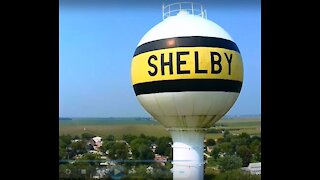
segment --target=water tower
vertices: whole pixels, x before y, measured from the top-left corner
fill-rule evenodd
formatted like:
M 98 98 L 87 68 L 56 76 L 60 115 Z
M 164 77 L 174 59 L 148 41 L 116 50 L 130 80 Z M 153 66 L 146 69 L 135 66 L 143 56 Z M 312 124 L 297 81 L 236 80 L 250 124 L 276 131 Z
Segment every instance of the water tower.
M 131 77 L 134 90 L 138 100 L 145 110 L 169 130 L 173 140 L 173 166 L 172 170 L 174 179 L 190 179 L 194 180 L 203 179 L 204 171 L 204 145 L 203 143 L 206 130 L 225 115 L 233 105 L 238 97 L 242 86 L 243 78 L 243 67 L 241 55 L 237 46 L 231 37 L 225 30 L 215 23 L 207 19 L 207 14 L 202 5 L 189 2 L 183 2 L 164 5 L 162 6 L 163 14 L 163 21 L 156 25 L 145 34 L 138 44 L 132 59 L 131 70 Z

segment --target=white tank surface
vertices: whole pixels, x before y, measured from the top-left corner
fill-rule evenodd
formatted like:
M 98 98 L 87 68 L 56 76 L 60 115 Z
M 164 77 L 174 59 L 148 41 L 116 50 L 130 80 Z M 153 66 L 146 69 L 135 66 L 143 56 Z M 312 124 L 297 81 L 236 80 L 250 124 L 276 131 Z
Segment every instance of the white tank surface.
M 206 12 L 201 5 L 197 7 L 195 3 L 176 3 L 163 6 L 163 21 L 156 25 L 145 34 L 138 44 L 132 60 L 131 69 L 131 77 L 134 90 L 138 100 L 145 110 L 170 131 L 174 142 L 173 147 L 173 175 L 174 179 L 203 179 L 203 141 L 206 129 L 212 126 L 228 112 L 238 98 L 243 82 L 243 67 L 241 55 L 237 46 L 229 34 L 221 27 L 215 23 L 207 19 Z
M 139 46 L 142 44 L 153 41 L 161 39 L 171 38 L 175 37 L 194 36 L 215 37 L 222 38 L 233 41 L 231 37 L 225 30 L 215 23 L 203 17 L 197 15 L 191 14 L 187 11 L 181 10 L 177 15 L 168 17 L 158 24 L 152 28 L 143 36 L 138 45 Z

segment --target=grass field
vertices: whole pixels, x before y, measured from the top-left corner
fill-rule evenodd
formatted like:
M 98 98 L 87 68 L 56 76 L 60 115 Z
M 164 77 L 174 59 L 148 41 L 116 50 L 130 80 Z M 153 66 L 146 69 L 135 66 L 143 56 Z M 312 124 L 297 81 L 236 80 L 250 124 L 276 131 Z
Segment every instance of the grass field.
M 231 133 L 236 134 L 240 134 L 243 132 L 253 135 L 260 135 L 261 133 L 261 117 L 256 117 L 254 118 L 244 118 L 226 119 L 222 119 L 222 120 L 217 122 L 215 128 L 224 129 L 229 130 Z
M 170 136 L 169 132 L 161 125 L 156 122 L 146 118 L 75 118 L 71 120 L 63 120 L 59 121 L 59 135 L 68 134 L 73 136 L 77 135 L 79 136 L 86 132 L 91 133 L 98 136 L 104 137 L 111 134 L 115 136 L 117 139 L 121 139 L 124 134 L 128 134 L 139 135 L 142 133 L 149 136 L 154 136 L 158 137 L 165 136 Z M 229 129 L 231 133 L 240 134 L 241 132 L 245 132 L 249 134 L 253 134 L 260 135 L 261 120 L 259 116 L 254 118 L 245 118 L 227 119 L 223 119 L 217 122 L 214 128 L 221 129 Z M 211 138 L 215 139 L 224 136 L 220 133 L 207 133 L 205 138 Z

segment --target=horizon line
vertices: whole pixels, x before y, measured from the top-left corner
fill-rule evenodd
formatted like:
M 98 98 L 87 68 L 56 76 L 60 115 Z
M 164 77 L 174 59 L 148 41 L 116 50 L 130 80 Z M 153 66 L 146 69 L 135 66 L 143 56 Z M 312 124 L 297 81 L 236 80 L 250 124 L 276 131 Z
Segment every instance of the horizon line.
M 59 116 L 59 118 L 148 118 L 155 119 L 151 116 L 123 116 L 125 117 L 119 116 Z M 236 117 L 253 116 L 261 116 L 261 112 L 260 114 L 250 114 L 234 115 L 224 115 L 221 119 L 225 118 Z

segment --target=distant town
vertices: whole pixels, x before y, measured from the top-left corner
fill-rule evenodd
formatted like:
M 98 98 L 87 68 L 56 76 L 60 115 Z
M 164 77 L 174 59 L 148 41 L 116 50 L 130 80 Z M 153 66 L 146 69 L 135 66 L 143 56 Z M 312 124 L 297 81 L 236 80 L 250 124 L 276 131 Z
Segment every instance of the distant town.
M 118 178 L 131 179 L 172 179 L 172 175 L 171 171 L 172 165 L 172 138 L 168 135 L 163 135 L 149 133 L 143 128 L 139 129 L 140 134 L 125 128 L 126 126 L 111 124 L 105 124 L 100 127 L 123 127 L 122 135 L 112 133 L 108 134 L 108 129 L 99 130 L 95 121 L 94 127 L 99 133 L 95 133 L 89 123 L 80 122 L 72 125 L 76 130 L 70 129 L 70 123 L 61 123 L 60 128 L 63 132 L 59 137 L 59 175 L 60 179 L 68 179 L 72 178 L 81 179 L 114 179 Z M 232 177 L 237 180 L 246 179 L 261 179 L 261 154 L 260 119 L 239 119 L 234 124 L 222 123 L 218 123 L 208 131 L 208 135 L 203 143 L 204 148 L 205 170 L 205 175 L 204 179 L 224 179 Z M 153 128 L 161 128 L 161 125 L 148 125 Z M 71 120 L 63 117 L 60 121 Z M 65 127 L 69 129 L 70 134 L 66 133 Z M 101 134 L 105 131 L 104 135 Z

